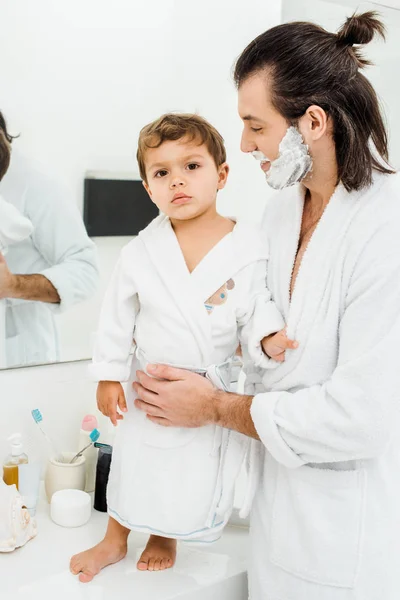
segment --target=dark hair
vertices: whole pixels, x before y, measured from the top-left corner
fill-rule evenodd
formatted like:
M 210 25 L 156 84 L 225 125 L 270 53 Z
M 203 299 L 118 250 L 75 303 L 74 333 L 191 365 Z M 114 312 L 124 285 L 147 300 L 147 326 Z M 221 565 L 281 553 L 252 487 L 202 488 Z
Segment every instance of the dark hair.
M 142 128 L 139 135 L 137 158 L 140 174 L 143 180 L 147 183 L 145 164 L 146 149 L 157 148 L 165 141 L 176 141 L 186 137 L 191 141 L 198 141 L 199 145 L 205 144 L 217 167 L 223 164 L 226 160 L 226 152 L 223 138 L 219 133 L 208 121 L 196 114 L 191 114 L 167 113 Z
M 272 104 L 290 123 L 295 124 L 312 104 L 320 106 L 332 120 L 338 170 L 338 179 L 349 192 L 371 185 L 373 169 L 385 173 L 395 173 L 388 165 L 388 138 L 377 95 L 367 78 L 358 71 L 371 63 L 362 56 L 360 48 L 353 48 L 353 44 L 365 44 L 371 41 L 375 34 L 385 37 L 385 29 L 375 12 L 370 11 L 363 14 L 350 16 L 337 34 L 328 32 L 321 27 L 308 22 L 293 22 L 280 25 L 266 31 L 251 42 L 238 58 L 234 72 L 234 79 L 238 88 L 248 77 L 267 71 L 271 76 Z
M 7 171 L 10 163 L 11 153 L 11 149 L 10 145 L 12 141 L 13 137 L 8 133 L 7 129 L 6 122 L 2 113 L 0 111 L 0 182 L 3 177 Z

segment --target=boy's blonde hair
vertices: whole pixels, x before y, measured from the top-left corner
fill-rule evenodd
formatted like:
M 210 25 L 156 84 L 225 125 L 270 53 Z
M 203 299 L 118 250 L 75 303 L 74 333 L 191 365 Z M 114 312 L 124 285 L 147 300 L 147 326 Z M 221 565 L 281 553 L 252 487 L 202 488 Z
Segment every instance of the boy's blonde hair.
M 181 114 L 167 113 L 162 116 L 141 129 L 138 142 L 137 158 L 141 178 L 147 183 L 145 164 L 145 157 L 147 149 L 157 148 L 166 141 L 176 141 L 187 137 L 189 142 L 198 141 L 199 145 L 205 144 L 217 167 L 218 167 L 226 161 L 226 152 L 223 138 L 215 128 L 207 121 L 203 118 L 195 114 Z

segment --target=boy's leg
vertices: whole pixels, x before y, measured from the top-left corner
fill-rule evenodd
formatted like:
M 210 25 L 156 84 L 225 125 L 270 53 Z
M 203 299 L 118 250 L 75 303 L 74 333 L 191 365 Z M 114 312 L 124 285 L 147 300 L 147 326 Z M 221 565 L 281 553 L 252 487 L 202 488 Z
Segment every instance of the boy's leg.
M 76 555 L 71 558 L 70 565 L 70 569 L 73 574 L 79 574 L 79 580 L 82 582 L 88 582 L 105 567 L 115 563 L 123 559 L 127 552 L 127 540 L 130 530 L 124 527 L 111 517 L 109 517 L 107 529 L 104 539 L 98 544 L 92 548 Z
M 175 564 L 177 540 L 153 535 L 151 535 L 145 548 L 137 564 L 137 568 L 140 570 L 145 570 L 154 571 L 163 570 L 171 567 Z

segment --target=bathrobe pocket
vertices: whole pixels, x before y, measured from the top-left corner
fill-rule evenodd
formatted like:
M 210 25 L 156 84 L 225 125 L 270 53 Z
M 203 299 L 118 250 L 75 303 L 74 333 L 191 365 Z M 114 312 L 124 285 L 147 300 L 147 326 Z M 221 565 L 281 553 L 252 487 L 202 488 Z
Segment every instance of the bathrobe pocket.
M 360 558 L 360 546 L 364 520 L 364 509 L 366 478 L 365 469 L 342 471 L 305 466 L 291 470 L 279 465 L 273 512 L 271 536 L 271 561 L 276 565 L 300 578 L 320 584 L 346 588 L 354 588 Z
M 150 446 L 166 449 L 171 448 L 177 448 L 188 444 L 193 441 L 197 434 L 197 428 L 191 428 L 165 427 L 146 419 L 143 432 L 143 442 Z

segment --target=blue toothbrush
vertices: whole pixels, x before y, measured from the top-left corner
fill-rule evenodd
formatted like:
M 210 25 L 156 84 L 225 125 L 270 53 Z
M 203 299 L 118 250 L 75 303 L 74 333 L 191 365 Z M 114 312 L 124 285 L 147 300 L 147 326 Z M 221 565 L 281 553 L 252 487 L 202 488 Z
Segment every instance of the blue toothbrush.
M 31 411 L 32 416 L 35 422 L 38 426 L 44 436 L 50 447 L 53 455 L 54 455 L 54 458 L 61 460 L 61 455 L 58 451 L 51 439 L 48 436 L 44 430 L 41 424 L 43 420 L 43 417 L 39 409 L 35 409 Z
M 100 436 L 100 432 L 95 428 L 96 429 L 93 429 L 89 435 L 91 442 L 88 444 L 74 456 L 70 462 L 71 465 L 75 460 L 81 456 L 82 456 L 83 452 L 87 449 L 98 440 Z

